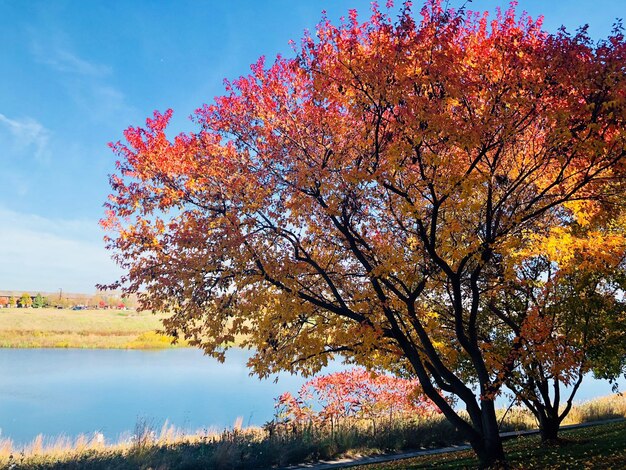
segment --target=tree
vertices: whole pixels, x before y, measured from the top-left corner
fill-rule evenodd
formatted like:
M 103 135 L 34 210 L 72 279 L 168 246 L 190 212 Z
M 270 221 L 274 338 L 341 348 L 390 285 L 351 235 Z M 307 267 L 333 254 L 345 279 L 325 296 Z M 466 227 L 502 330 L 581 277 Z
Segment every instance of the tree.
M 9 306 L 13 308 L 15 308 L 17 305 L 17 299 L 13 296 L 12 295 L 9 299 Z
M 19 306 L 23 308 L 27 308 L 32 306 L 32 300 L 31 296 L 27 293 L 23 293 L 19 300 Z
M 134 300 L 128 297 L 124 296 L 121 300 L 122 306 L 118 308 L 122 308 L 129 309 L 134 308 Z
M 67 297 L 54 297 L 51 302 L 50 305 L 56 308 L 67 308 L 71 307 L 72 303 Z
M 9 304 L 9 299 L 6 297 L 0 297 L 0 308 L 4 308 L 8 306 Z
M 35 308 L 42 308 L 45 306 L 45 302 L 43 297 L 42 297 L 40 293 L 38 293 L 35 298 L 32 302 L 32 306 Z
M 302 386 L 296 397 L 287 392 L 278 397 L 276 407 L 278 421 L 283 424 L 330 424 L 331 430 L 343 420 L 358 419 L 366 419 L 374 421 L 378 419 L 392 419 L 396 417 L 412 418 L 416 416 L 431 415 L 439 410 L 421 394 L 417 381 L 399 378 L 385 374 L 371 373 L 362 368 L 355 368 L 350 370 L 314 377 Z
M 417 376 L 424 392 L 469 441 L 485 468 L 505 459 L 493 400 L 518 364 L 513 360 L 498 364 L 489 361 L 490 338 L 484 331 L 498 328 L 500 319 L 484 307 L 485 294 L 495 283 L 492 273 L 524 245 L 529 233 L 540 233 L 594 213 L 610 182 L 621 179 L 624 163 L 624 40 L 618 33 L 596 47 L 585 35 L 545 34 L 539 23 L 511 9 L 488 24 L 487 17 L 444 11 L 437 0 L 426 4 L 417 23 L 407 1 L 396 22 L 373 6 L 372 18 L 360 24 L 355 11 L 338 27 L 325 18 L 318 27 L 316 40 L 306 35 L 293 60 L 280 57 L 268 68 L 262 59 L 252 66 L 252 73 L 226 85 L 228 92 L 194 114 L 201 130 L 168 140 L 165 131 L 171 111 L 148 118 L 145 129 L 132 127 L 125 131 L 126 142 L 111 145 L 119 157 L 103 226 L 113 231 L 107 245 L 127 274 L 110 289 L 122 286 L 127 294 L 138 293 L 143 308 L 174 313 L 164 324 L 169 335 L 182 336 L 220 359 L 236 334 L 246 335 L 245 345 L 256 350 L 248 365 L 261 377 L 285 369 L 311 374 L 319 370 L 332 354 L 340 354 L 357 364 Z M 459 398 L 468 414 L 461 414 L 439 395 L 441 390 Z M 506 356 L 515 357 L 524 341 L 510 340 Z
M 519 338 L 523 346 L 517 353 L 518 369 L 506 379 L 507 384 L 536 416 L 543 441 L 557 441 L 560 424 L 570 411 L 573 400 L 585 374 L 592 371 L 599 377 L 615 380 L 626 371 L 626 305 L 622 293 L 626 287 L 625 266 L 626 256 L 623 217 L 613 217 L 608 223 L 581 226 L 575 221 L 568 227 L 555 229 L 548 234 L 529 237 L 529 246 L 519 252 L 514 268 L 515 276 L 500 276 L 501 282 L 485 306 L 505 321 L 498 340 L 510 343 L 512 337 Z M 492 359 L 501 362 L 512 358 L 497 357 L 499 351 L 508 349 L 496 346 L 490 352 Z M 571 388 L 565 394 L 564 385 Z

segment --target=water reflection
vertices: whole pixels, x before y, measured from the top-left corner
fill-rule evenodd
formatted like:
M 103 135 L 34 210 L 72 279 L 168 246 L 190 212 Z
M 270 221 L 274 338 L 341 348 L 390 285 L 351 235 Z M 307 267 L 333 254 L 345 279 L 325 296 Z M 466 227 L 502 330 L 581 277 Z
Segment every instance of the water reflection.
M 109 439 L 115 439 L 119 434 L 133 429 L 138 420 L 145 419 L 159 428 L 165 420 L 189 431 L 211 427 L 220 428 L 231 426 L 237 417 L 242 417 L 244 424 L 262 424 L 272 418 L 274 398 L 285 390 L 296 391 L 304 381 L 301 377 L 285 374 L 280 374 L 278 382 L 250 377 L 245 364 L 249 353 L 239 350 L 229 352 L 226 363 L 221 364 L 194 349 L 179 349 L 156 351 L 119 350 L 3 349 L 0 353 L 0 423 L 1 437 L 11 437 L 17 443 L 29 441 L 40 433 L 49 436 L 64 434 L 69 436 L 100 431 Z

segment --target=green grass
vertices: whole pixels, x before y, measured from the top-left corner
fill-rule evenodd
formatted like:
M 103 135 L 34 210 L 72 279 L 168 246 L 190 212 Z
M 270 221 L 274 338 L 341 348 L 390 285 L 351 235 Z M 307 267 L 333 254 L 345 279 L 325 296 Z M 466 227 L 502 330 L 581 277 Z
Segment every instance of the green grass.
M 0 348 L 64 348 L 151 349 L 172 347 L 170 338 L 156 333 L 161 327 L 161 321 L 167 315 L 129 310 L 79 310 L 44 308 L 40 309 L 28 308 L 0 308 Z
M 510 468 L 515 469 L 618 469 L 626 468 L 626 421 L 606 424 L 579 429 L 562 431 L 561 436 L 565 440 L 560 446 L 552 446 L 542 445 L 538 436 L 516 438 L 505 443 L 505 450 Z M 351 467 L 355 470 L 408 470 L 433 468 L 440 469 L 472 469 L 477 467 L 478 463 L 471 450 L 451 453 L 421 457 L 381 464 L 363 465 Z

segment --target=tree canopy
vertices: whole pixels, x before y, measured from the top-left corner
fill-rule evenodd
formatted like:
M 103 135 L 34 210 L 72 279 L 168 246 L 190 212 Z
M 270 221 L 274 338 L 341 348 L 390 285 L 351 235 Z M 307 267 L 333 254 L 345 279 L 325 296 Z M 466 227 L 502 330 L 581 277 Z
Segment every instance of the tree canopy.
M 592 371 L 596 376 L 615 381 L 626 371 L 626 304 L 623 293 L 626 287 L 624 265 L 626 254 L 623 217 L 618 214 L 607 224 L 582 225 L 574 220 L 569 226 L 556 227 L 546 234 L 530 235 L 527 249 L 518 251 L 514 270 L 502 269 L 493 277 L 499 281 L 486 300 L 484 307 L 505 323 L 494 336 L 489 354 L 493 361 L 515 360 L 519 365 L 506 379 L 507 385 L 537 418 L 544 440 L 556 440 L 560 424 L 570 411 L 574 397 L 585 375 Z M 509 345 L 512 332 L 522 345 L 512 356 Z
M 362 368 L 356 368 L 343 371 L 314 377 L 303 385 L 295 397 L 287 391 L 277 398 L 274 425 L 295 424 L 307 426 L 314 424 L 322 425 L 330 424 L 331 428 L 342 420 L 358 419 L 387 420 L 400 417 L 409 418 L 432 415 L 440 411 L 420 393 L 419 385 L 416 380 L 408 380 L 384 374 L 371 373 Z
M 35 308 L 40 308 L 45 307 L 47 303 L 43 296 L 39 293 L 38 293 L 32 301 L 32 306 Z
M 31 296 L 27 293 L 23 293 L 18 302 L 20 307 L 25 308 L 31 307 L 33 301 L 32 300 Z
M 314 36 L 305 36 L 291 58 L 279 57 L 269 66 L 262 57 L 247 75 L 226 84 L 226 94 L 199 108 L 193 117 L 200 130 L 168 138 L 165 131 L 173 111 L 155 112 L 144 128 L 130 127 L 125 132 L 126 142 L 111 145 L 119 157 L 103 227 L 113 230 L 107 244 L 127 274 L 117 283 L 129 293 L 139 292 L 143 307 L 174 312 L 165 329 L 220 357 L 236 335 L 245 335 L 245 345 L 255 350 L 249 366 L 262 377 L 283 368 L 313 374 L 335 353 L 357 364 L 418 378 L 424 392 L 468 438 L 485 466 L 504 458 L 492 400 L 519 364 L 520 352 L 535 327 L 507 331 L 507 314 L 487 308 L 502 280 L 519 278 L 520 257 L 536 244 L 536 238 L 611 217 L 620 192 L 625 160 L 625 41 L 619 29 L 605 41 L 594 45 L 583 30 L 573 36 L 562 31 L 552 36 L 541 30 L 541 23 L 511 9 L 489 21 L 488 14 L 446 11 L 437 0 L 426 3 L 418 20 L 407 1 L 396 20 L 374 5 L 371 16 L 361 23 L 355 10 L 338 26 L 323 18 Z M 440 393 L 454 394 L 465 405 L 469 418 L 462 417 Z M 496 336 L 507 337 L 493 354 Z

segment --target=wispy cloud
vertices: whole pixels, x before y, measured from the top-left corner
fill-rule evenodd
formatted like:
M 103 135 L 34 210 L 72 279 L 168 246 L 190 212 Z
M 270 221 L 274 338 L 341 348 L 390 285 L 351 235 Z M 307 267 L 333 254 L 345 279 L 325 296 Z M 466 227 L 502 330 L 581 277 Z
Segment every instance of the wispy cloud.
M 100 82 L 89 82 L 87 83 L 82 83 L 70 90 L 73 100 L 87 112 L 90 118 L 100 122 L 104 122 L 109 123 L 121 116 L 126 116 L 127 118 L 136 114 L 136 110 L 128 103 L 125 94 L 115 87 L 109 84 Z
M 92 60 L 84 58 L 72 51 L 71 45 L 63 34 L 52 31 L 45 42 L 39 32 L 33 32 L 33 40 L 31 46 L 31 53 L 35 61 L 44 65 L 56 73 L 57 80 L 61 83 L 70 99 L 84 111 L 86 118 L 99 122 L 111 122 L 112 118 L 116 118 L 120 116 L 132 116 L 135 112 L 134 108 L 129 104 L 124 93 L 114 85 L 115 77 L 114 70 L 111 66 Z
M 45 64 L 57 71 L 65 73 L 97 77 L 101 77 L 109 75 L 112 71 L 110 67 L 105 65 L 89 61 L 79 57 L 75 54 L 66 49 L 45 47 L 40 44 L 35 42 L 32 47 L 33 55 L 38 62 Z
M 49 159 L 49 153 L 48 146 L 51 135 L 51 132 L 36 120 L 29 117 L 18 119 L 12 119 L 1 113 L 0 114 L 0 125 L 9 135 L 7 147 L 11 148 L 15 151 L 21 152 L 32 148 L 34 157 L 41 163 Z M 0 134 L 0 143 L 3 140 L 1 132 Z
M 22 214 L 0 207 L 0 263 L 7 269 L 0 269 L 0 289 L 50 292 L 62 288 L 66 291 L 89 293 L 95 291 L 94 284 L 111 282 L 120 276 L 120 271 L 111 260 L 101 241 L 102 235 L 95 220 L 50 219 L 30 214 Z

